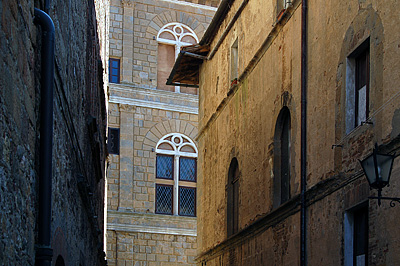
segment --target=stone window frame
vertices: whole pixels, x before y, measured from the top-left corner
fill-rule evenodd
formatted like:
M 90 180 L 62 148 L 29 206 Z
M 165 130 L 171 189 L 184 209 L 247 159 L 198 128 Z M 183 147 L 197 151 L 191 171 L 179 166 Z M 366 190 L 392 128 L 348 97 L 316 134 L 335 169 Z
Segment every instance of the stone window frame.
M 182 23 L 178 22 L 171 22 L 166 24 L 158 31 L 156 39 L 158 43 L 168 45 L 174 46 L 175 48 L 175 59 L 177 58 L 180 52 L 181 47 L 186 46 L 192 45 L 192 43 L 184 42 L 182 38 L 189 37 L 187 36 L 191 37 L 195 40 L 195 44 L 199 42 L 199 40 L 196 33 L 188 26 Z M 171 34 L 174 38 L 176 40 L 173 40 L 160 37 L 163 33 L 167 33 Z M 175 86 L 175 92 L 180 92 L 180 88 L 179 86 Z M 172 30 L 168 28 L 172 27 Z
M 235 156 L 231 161 L 228 171 L 228 175 L 226 188 L 227 200 L 227 212 L 226 216 L 227 222 L 227 238 L 233 235 L 239 231 L 239 205 L 240 183 L 240 175 L 241 177 L 238 160 Z
M 290 111 L 288 107 L 284 106 L 280 111 L 276 123 L 274 137 L 274 165 L 273 169 L 274 173 L 273 196 L 273 205 L 275 208 L 278 207 L 289 200 L 291 196 L 290 190 L 291 176 L 291 118 Z M 284 147 L 288 148 L 286 152 L 284 152 Z M 284 164 L 287 167 L 283 167 Z
M 383 86 L 384 68 L 383 60 L 384 56 L 384 40 L 385 38 L 382 20 L 376 11 L 370 6 L 364 9 L 360 9 L 353 19 L 346 32 L 343 38 L 337 66 L 336 81 L 335 116 L 335 143 L 343 145 L 343 149 L 335 149 L 335 167 L 338 167 L 337 171 L 348 171 L 341 167 L 348 166 L 353 167 L 353 162 L 357 162 L 346 155 L 350 147 L 354 149 L 354 140 L 364 134 L 372 134 L 375 130 L 370 131 L 371 127 L 367 125 L 376 122 L 375 118 L 376 112 L 383 104 L 384 94 Z M 348 117 L 354 117 L 354 113 L 350 116 L 346 108 L 349 95 L 354 97 L 355 94 L 349 92 L 347 87 L 348 83 L 347 75 L 348 67 L 347 61 L 350 55 L 369 38 L 369 59 L 370 63 L 369 78 L 369 115 L 368 122 L 354 128 L 354 118 L 353 123 L 349 122 Z M 368 137 L 358 144 L 364 146 L 368 145 Z M 343 165 L 344 159 L 347 163 Z
M 191 188 L 195 189 L 195 194 L 196 196 L 197 176 L 195 181 L 184 181 L 180 180 L 180 157 L 188 158 L 192 158 L 196 160 L 195 168 L 195 175 L 197 175 L 197 166 L 198 150 L 194 142 L 187 136 L 183 134 L 179 133 L 171 133 L 162 137 L 158 142 L 156 146 L 156 156 L 161 155 L 168 155 L 174 157 L 173 164 L 173 180 L 166 179 L 156 178 L 156 185 L 169 185 L 173 186 L 173 193 L 172 197 L 173 203 L 173 209 L 172 214 L 176 216 L 180 216 L 180 207 L 179 188 L 182 187 Z M 195 195 L 194 204 L 194 213 L 193 217 L 197 216 L 196 215 L 196 202 L 197 200 Z M 156 173 L 157 171 L 157 164 L 156 166 Z

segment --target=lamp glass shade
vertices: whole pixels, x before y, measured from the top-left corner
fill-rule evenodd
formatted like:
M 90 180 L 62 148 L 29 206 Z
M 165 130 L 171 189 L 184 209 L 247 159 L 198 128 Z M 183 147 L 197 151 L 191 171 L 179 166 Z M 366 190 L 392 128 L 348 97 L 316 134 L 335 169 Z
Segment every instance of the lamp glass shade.
M 385 185 L 389 183 L 390 176 L 394 159 L 394 156 L 390 155 L 376 154 L 377 163 L 378 171 L 379 174 L 381 179 L 382 179 L 382 182 L 386 183 Z
M 380 189 L 386 186 L 389 182 L 391 172 L 393 163 L 394 157 L 393 155 L 389 155 L 379 154 L 375 152 L 360 162 L 361 164 L 369 184 L 372 188 Z M 374 161 L 374 155 L 377 158 Z M 375 164 L 376 161 L 376 166 Z M 378 177 L 377 175 L 378 172 Z

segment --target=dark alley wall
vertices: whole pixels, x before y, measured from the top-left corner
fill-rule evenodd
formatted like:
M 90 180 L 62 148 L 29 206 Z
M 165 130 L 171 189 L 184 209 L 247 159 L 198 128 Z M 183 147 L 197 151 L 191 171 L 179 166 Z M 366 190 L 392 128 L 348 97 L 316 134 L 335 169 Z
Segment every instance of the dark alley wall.
M 100 52 L 106 41 L 98 38 L 97 23 L 104 23 L 105 17 L 96 18 L 96 9 L 94 1 L 73 0 L 67 1 L 51 1 L 49 14 L 55 24 L 55 57 L 53 145 L 51 244 L 53 251 L 53 266 L 60 255 L 64 259 L 65 265 L 104 265 L 105 261 L 103 250 L 105 159 L 107 153 L 105 143 L 106 111 L 103 81 L 103 70 L 104 62 L 100 56 Z M 44 9 L 44 3 L 40 1 L 17 0 L 19 1 L 1 1 L 0 6 L 0 73 L 0 265 L 35 265 L 35 245 L 37 241 L 38 189 L 40 109 L 40 91 L 42 32 L 39 26 L 34 25 L 34 8 Z

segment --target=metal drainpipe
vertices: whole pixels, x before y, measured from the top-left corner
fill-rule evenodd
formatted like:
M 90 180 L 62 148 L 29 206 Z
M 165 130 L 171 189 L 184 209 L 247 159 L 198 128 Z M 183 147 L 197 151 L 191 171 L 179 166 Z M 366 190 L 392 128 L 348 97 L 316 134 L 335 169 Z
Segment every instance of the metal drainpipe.
M 307 173 L 306 169 L 307 163 L 307 96 L 307 0 L 302 0 L 301 27 L 301 249 L 300 258 L 301 266 L 307 266 L 307 247 L 306 243 L 307 239 L 306 198 L 307 182 Z
M 54 72 L 54 55 L 55 31 L 52 19 L 43 11 L 35 8 L 34 13 L 34 23 L 41 26 L 42 30 L 41 72 L 41 99 L 40 106 L 41 110 L 40 117 L 40 134 L 39 167 L 39 203 L 38 226 L 38 242 L 36 246 L 36 265 L 45 266 L 50 266 L 52 258 L 52 251 L 50 243 L 51 237 L 51 210 L 52 176 L 52 149 L 53 127 L 53 94 Z

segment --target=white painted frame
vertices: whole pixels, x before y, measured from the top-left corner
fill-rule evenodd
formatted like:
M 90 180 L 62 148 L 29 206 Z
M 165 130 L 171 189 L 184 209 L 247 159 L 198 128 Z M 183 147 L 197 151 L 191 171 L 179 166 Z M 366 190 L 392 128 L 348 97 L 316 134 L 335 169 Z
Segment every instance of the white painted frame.
M 183 134 L 179 133 L 170 133 L 161 138 L 158 142 L 156 146 L 156 153 L 164 155 L 170 155 L 174 156 L 174 173 L 173 180 L 174 178 L 173 198 L 174 202 L 173 203 L 173 215 L 178 215 L 179 205 L 179 160 L 181 156 L 185 157 L 196 158 L 198 157 L 198 150 L 194 142 L 188 137 Z M 160 149 L 159 146 L 165 143 L 169 144 L 174 150 L 170 150 Z M 186 146 L 188 146 L 194 149 L 195 153 L 181 151 L 181 149 Z M 166 139 L 171 137 L 171 141 Z M 179 141 L 175 142 L 176 138 Z M 189 142 L 184 142 L 185 139 Z

